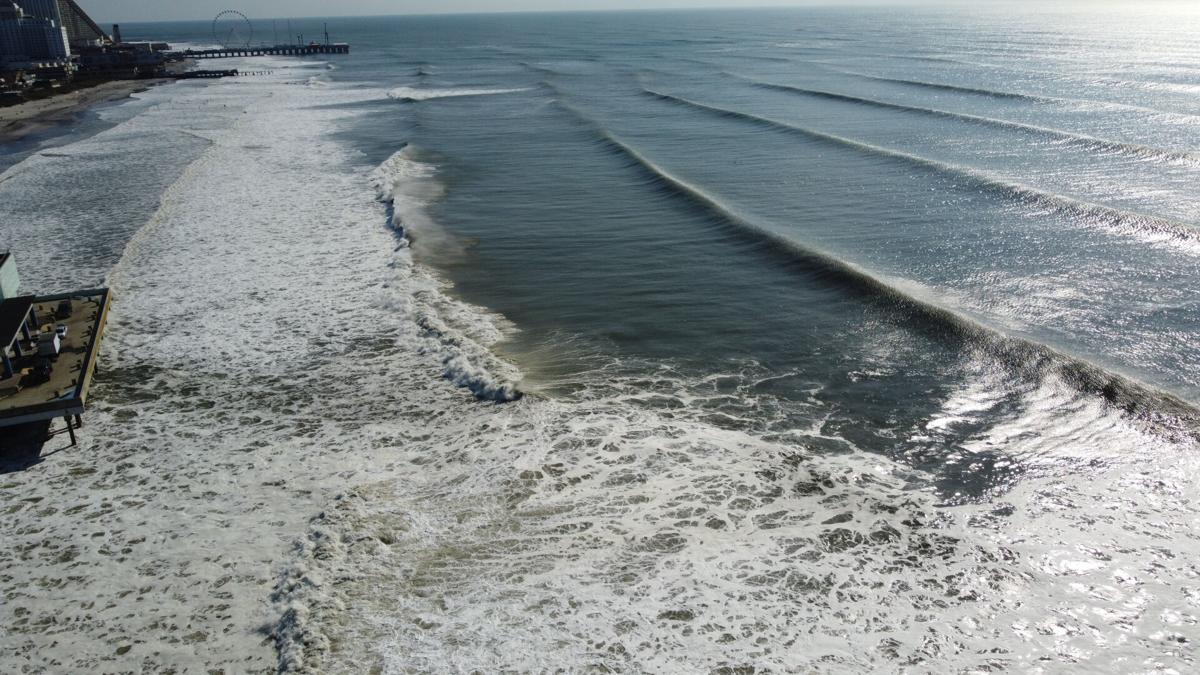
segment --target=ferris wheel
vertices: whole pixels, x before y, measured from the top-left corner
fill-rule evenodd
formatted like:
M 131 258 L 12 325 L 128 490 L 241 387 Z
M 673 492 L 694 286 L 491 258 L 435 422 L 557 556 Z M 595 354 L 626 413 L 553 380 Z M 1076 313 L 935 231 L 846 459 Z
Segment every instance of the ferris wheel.
M 252 24 L 246 16 L 237 10 L 226 10 L 219 13 L 214 19 L 212 25 L 212 32 L 214 41 L 226 49 L 249 48 L 253 34 Z

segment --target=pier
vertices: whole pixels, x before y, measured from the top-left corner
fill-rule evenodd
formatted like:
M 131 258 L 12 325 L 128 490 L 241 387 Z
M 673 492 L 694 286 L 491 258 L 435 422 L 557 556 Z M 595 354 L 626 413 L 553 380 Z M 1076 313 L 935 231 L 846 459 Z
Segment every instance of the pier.
M 312 43 L 307 45 L 282 45 L 253 47 L 221 48 L 205 50 L 189 50 L 177 53 L 186 58 L 198 59 L 237 58 L 263 56 L 304 56 L 322 54 L 349 54 L 351 45 L 345 43 L 323 44 Z

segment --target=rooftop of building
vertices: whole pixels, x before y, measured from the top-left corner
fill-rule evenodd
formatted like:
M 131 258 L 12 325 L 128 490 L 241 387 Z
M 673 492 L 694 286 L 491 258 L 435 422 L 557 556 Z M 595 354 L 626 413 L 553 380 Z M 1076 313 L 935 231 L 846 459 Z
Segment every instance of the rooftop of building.
M 7 336 L 9 304 L 18 301 L 29 304 L 23 313 L 19 305 L 12 305 L 11 314 L 20 315 L 13 342 L 17 342 L 23 355 L 12 358 L 14 376 L 0 380 L 0 427 L 32 421 L 57 418 L 82 412 L 90 385 L 108 312 L 110 293 L 106 288 L 51 296 L 14 298 L 0 305 L 0 340 Z M 57 356 L 39 356 L 39 342 L 52 341 L 54 334 L 61 334 Z M 38 322 L 26 340 L 20 327 L 31 308 Z

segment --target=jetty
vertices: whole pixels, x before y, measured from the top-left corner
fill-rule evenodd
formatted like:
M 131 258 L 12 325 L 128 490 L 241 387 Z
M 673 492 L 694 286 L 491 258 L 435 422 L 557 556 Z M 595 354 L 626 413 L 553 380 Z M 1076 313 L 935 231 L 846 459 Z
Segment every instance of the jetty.
M 203 50 L 187 50 L 176 53 L 185 58 L 194 59 L 209 59 L 269 56 L 303 56 L 323 54 L 349 54 L 351 45 L 344 43 L 323 44 L 319 43 L 311 43 L 304 45 L 288 45 L 235 47 L 231 48 L 227 47 Z
M 236 69 L 228 70 L 205 70 L 185 71 L 171 75 L 175 79 L 212 79 L 228 77 L 237 77 L 241 73 Z
M 111 290 L 102 288 L 39 296 L 19 295 L 19 281 L 12 253 L 0 253 L 0 409 L 0 429 L 61 418 L 65 419 L 72 444 L 76 443 L 75 430 L 82 426 L 82 416 L 95 370 L 111 301 Z

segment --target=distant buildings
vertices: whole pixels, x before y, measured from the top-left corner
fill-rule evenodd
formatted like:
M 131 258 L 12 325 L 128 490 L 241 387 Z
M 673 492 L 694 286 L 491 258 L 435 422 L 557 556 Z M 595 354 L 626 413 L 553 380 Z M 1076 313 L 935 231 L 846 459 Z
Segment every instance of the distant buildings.
M 68 64 L 71 53 L 68 32 L 62 21 L 57 0 L 21 0 L 21 4 L 8 0 L 0 0 L 0 70 L 27 70 L 42 67 L 60 67 Z
M 137 42 L 135 43 L 114 43 L 91 47 L 84 47 L 78 50 L 79 74 L 86 77 L 108 79 L 131 79 L 161 76 L 165 71 L 167 45 L 163 43 Z
M 38 0 L 44 3 L 58 5 L 62 22 L 68 32 L 69 42 L 73 50 L 104 45 L 112 42 L 111 38 L 92 20 L 74 0 Z
M 19 95 L 22 90 L 40 84 L 55 86 L 78 75 L 90 79 L 129 79 L 161 75 L 164 70 L 166 45 L 159 43 L 123 43 L 114 25 L 114 38 L 108 35 L 72 0 L 0 0 L 0 95 Z

